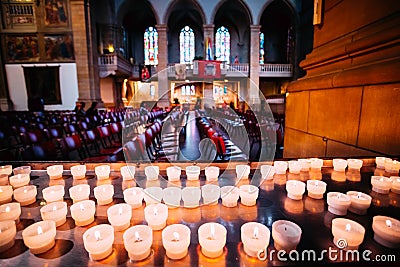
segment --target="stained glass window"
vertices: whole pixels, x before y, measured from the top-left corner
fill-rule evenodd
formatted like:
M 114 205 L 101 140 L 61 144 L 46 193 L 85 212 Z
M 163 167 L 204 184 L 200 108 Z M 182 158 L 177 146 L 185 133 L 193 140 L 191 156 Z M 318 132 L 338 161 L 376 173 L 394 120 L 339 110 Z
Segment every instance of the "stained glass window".
M 260 32 L 259 38 L 260 40 L 260 47 L 259 58 L 259 62 L 260 64 L 264 64 L 264 57 L 265 53 L 264 48 L 264 33 Z
M 144 55 L 145 65 L 157 65 L 158 63 L 158 35 L 157 31 L 154 27 L 151 27 L 147 28 L 144 34 Z
M 228 29 L 223 26 L 221 26 L 221 27 L 217 29 L 216 35 L 215 37 L 216 59 L 222 61 L 224 61 L 229 64 L 230 54 L 230 35 Z
M 195 42 L 194 31 L 188 26 L 186 26 L 181 30 L 179 38 L 180 48 L 180 63 L 192 63 L 193 60 L 195 55 Z
M 195 86 L 193 85 L 185 85 L 181 87 L 181 93 L 182 97 L 184 95 L 195 95 Z

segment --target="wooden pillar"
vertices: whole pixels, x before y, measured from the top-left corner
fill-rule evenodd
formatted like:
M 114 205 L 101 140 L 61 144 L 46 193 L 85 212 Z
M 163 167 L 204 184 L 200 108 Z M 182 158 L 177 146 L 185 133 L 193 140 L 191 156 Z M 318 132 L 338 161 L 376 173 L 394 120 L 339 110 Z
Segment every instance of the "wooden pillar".
M 260 67 L 259 60 L 259 35 L 261 27 L 260 25 L 250 25 L 250 60 L 249 65 L 250 69 L 250 82 L 247 101 L 250 106 L 258 108 L 260 103 L 259 90 L 259 71 Z
M 168 75 L 167 71 L 168 61 L 168 47 L 167 28 L 167 24 L 161 24 L 156 26 L 158 34 L 158 63 L 157 67 L 158 83 L 158 107 L 166 107 L 170 106 L 171 93 L 169 89 Z

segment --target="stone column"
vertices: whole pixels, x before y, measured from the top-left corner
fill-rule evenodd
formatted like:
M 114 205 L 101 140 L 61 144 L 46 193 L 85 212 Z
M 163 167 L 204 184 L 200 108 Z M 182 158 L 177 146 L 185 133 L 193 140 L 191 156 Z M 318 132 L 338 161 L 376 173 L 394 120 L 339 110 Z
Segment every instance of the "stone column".
M 167 74 L 168 58 L 168 48 L 167 27 L 166 23 L 159 25 L 155 25 L 158 33 L 158 63 L 157 67 L 158 83 L 158 104 L 156 104 L 160 107 L 169 107 L 170 105 L 171 92 L 169 88 L 168 73 Z
M 71 20 L 74 41 L 75 53 L 75 59 L 77 70 L 79 97 L 79 101 L 88 102 L 95 101 L 99 103 L 99 107 L 103 106 L 100 94 L 98 62 L 98 55 L 94 38 L 92 25 L 95 25 L 91 15 L 90 1 L 78 0 L 70 0 Z
M 247 103 L 258 109 L 260 104 L 259 89 L 259 70 L 260 66 L 259 61 L 259 36 L 261 25 L 250 25 L 250 60 L 249 64 L 250 70 L 250 82 L 247 100 L 250 101 Z
M 205 24 L 203 25 L 204 43 L 204 59 L 207 59 L 207 47 L 206 42 L 209 37 L 212 45 L 212 56 L 211 60 L 213 60 L 215 56 L 214 37 L 214 24 Z

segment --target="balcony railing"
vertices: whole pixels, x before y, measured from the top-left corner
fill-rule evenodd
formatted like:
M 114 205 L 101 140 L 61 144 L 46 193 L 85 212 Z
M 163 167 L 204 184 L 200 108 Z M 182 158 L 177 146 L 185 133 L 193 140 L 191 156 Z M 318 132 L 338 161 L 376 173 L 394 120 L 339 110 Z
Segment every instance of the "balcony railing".
M 129 61 L 120 55 L 115 53 L 111 54 L 108 54 L 100 55 L 98 59 L 99 68 L 100 72 L 100 77 L 106 77 L 110 75 L 122 74 L 127 76 L 131 76 L 132 72 L 132 66 Z
M 291 77 L 293 73 L 293 71 L 292 64 L 260 64 L 259 76 L 262 77 Z

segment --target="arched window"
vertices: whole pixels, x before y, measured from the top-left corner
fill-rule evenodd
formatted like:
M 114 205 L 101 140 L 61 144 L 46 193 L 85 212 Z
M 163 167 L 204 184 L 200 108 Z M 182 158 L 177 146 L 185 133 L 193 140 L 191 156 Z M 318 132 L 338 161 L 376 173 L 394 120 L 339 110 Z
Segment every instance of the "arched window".
M 230 60 L 230 35 L 228 29 L 223 26 L 221 26 L 221 27 L 217 29 L 216 35 L 215 37 L 216 59 L 222 61 L 224 61 L 229 64 Z
M 195 55 L 195 39 L 193 30 L 188 26 L 185 26 L 180 32 L 179 40 L 180 46 L 180 63 L 192 63 L 193 60 Z
M 148 27 L 145 32 L 144 35 L 144 57 L 145 65 L 157 65 L 158 63 L 158 35 L 157 30 L 153 27 Z
M 260 43 L 259 46 L 260 44 L 259 58 L 259 62 L 260 64 L 264 64 L 265 60 L 264 55 L 265 55 L 264 46 L 264 33 L 260 32 L 259 39 Z

